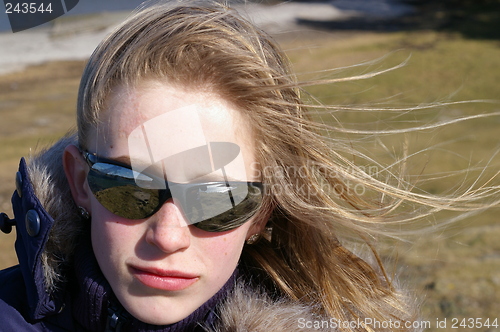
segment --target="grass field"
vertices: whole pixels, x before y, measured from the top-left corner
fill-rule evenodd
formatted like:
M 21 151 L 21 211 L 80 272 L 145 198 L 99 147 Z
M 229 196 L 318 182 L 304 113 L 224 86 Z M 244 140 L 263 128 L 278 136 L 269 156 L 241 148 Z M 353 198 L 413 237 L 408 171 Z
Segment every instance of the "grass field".
M 393 67 L 407 61 L 405 66 L 373 78 L 306 88 L 310 93 L 327 105 L 392 108 L 467 100 L 489 100 L 500 99 L 500 43 L 495 40 L 469 40 L 455 34 L 421 31 L 416 32 L 376 33 L 363 32 L 323 33 L 310 37 L 283 37 L 282 44 L 301 79 L 322 78 L 337 78 L 368 73 Z M 457 331 L 451 328 L 451 320 L 465 318 L 498 319 L 500 325 L 500 240 L 500 227 L 497 208 L 452 224 L 445 230 L 419 238 L 413 238 L 411 243 L 392 243 L 383 247 L 383 255 L 398 253 L 397 266 L 405 281 L 423 301 L 423 319 L 431 322 L 430 331 Z M 14 178 L 19 158 L 55 140 L 74 126 L 74 113 L 79 79 L 84 62 L 58 62 L 32 67 L 22 72 L 0 76 L 0 184 L 0 209 L 11 215 L 9 199 L 15 187 Z M 405 135 L 389 134 L 366 140 L 361 135 L 350 135 L 353 145 L 384 163 L 388 163 L 402 155 L 407 143 L 410 155 L 431 146 L 435 148 L 416 155 L 411 161 L 409 171 L 427 179 L 433 174 L 449 172 L 486 165 L 493 154 L 500 149 L 500 116 L 465 121 L 434 130 L 425 130 Z M 456 117 L 500 111 L 499 102 L 457 104 L 405 112 L 359 110 L 355 111 L 339 110 L 333 113 L 321 115 L 323 121 L 334 124 L 336 119 L 346 128 L 377 130 L 405 128 L 424 123 L 449 120 Z M 479 175 L 472 171 L 468 174 L 461 173 L 458 177 L 445 177 L 440 180 L 422 182 L 421 189 L 434 193 L 448 193 L 464 180 L 464 185 Z M 14 234 L 6 235 L 0 234 L 0 269 L 17 263 L 13 249 Z M 492 159 L 483 180 L 500 169 L 499 157 Z M 447 328 L 437 328 L 436 320 L 448 319 Z M 340 71 L 314 72 L 339 67 L 347 67 Z M 490 328 L 474 329 L 480 331 L 496 331 L 500 329 Z

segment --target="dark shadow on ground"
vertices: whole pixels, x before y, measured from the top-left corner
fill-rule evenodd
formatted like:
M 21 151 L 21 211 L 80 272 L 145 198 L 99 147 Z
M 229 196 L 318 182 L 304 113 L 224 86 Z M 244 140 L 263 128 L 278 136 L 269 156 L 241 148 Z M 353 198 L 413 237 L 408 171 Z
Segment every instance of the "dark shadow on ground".
M 467 38 L 476 39 L 500 39 L 500 0 L 401 0 L 400 2 L 414 6 L 415 10 L 412 14 L 394 18 L 354 17 L 340 21 L 327 21 L 304 19 L 299 19 L 297 23 L 318 29 L 337 30 L 387 31 L 424 30 L 432 30 L 459 33 Z M 331 1 L 334 6 L 335 1 Z

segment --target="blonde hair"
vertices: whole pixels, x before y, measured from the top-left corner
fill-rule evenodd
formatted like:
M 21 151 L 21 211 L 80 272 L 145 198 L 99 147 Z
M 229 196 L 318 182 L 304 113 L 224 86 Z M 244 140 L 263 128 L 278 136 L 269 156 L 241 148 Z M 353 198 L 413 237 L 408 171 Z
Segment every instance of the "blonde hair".
M 91 129 L 96 127 L 112 89 L 121 84 L 135 85 L 142 80 L 158 80 L 188 88 L 205 90 L 216 94 L 236 106 L 247 119 L 256 139 L 255 148 L 266 192 L 260 218 L 269 217 L 266 231 L 255 244 L 245 246 L 242 261 L 253 278 L 263 282 L 271 290 L 295 300 L 316 305 L 319 315 L 327 315 L 342 321 L 351 321 L 357 318 L 372 318 L 381 321 L 410 321 L 417 319 L 413 301 L 397 290 L 385 272 L 377 253 L 373 250 L 374 264 L 370 264 L 345 248 L 341 241 L 348 236 L 370 243 L 372 234 L 386 233 L 385 225 L 410 221 L 442 209 L 475 209 L 483 206 L 474 200 L 488 191 L 464 193 L 461 197 L 439 197 L 413 193 L 403 180 L 393 184 L 378 180 L 345 157 L 345 153 L 360 155 L 341 140 L 328 139 L 320 133 L 329 127 L 313 122 L 308 112 L 309 108 L 301 99 L 301 83 L 297 82 L 284 55 L 268 35 L 222 4 L 205 1 L 189 1 L 153 5 L 140 9 L 100 44 L 91 57 L 83 74 L 78 99 L 78 133 L 80 146 L 85 147 Z M 403 218 L 398 212 L 404 202 L 428 207 L 427 213 L 420 210 Z M 349 188 L 348 182 L 362 185 L 374 193 L 374 199 L 363 199 Z M 356 330 L 348 325 L 343 330 Z

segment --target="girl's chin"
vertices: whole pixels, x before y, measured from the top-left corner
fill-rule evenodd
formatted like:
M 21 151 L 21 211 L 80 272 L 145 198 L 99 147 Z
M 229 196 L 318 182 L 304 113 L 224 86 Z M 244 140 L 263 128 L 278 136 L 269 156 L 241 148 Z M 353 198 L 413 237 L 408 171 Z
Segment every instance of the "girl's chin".
M 182 301 L 176 301 L 171 298 L 167 301 L 164 299 L 157 300 L 153 299 L 147 299 L 144 297 L 134 297 L 128 299 L 130 305 L 124 305 L 125 309 L 135 318 L 144 323 L 154 325 L 169 325 L 180 321 L 187 317 L 198 308 L 196 307 L 192 308 Z

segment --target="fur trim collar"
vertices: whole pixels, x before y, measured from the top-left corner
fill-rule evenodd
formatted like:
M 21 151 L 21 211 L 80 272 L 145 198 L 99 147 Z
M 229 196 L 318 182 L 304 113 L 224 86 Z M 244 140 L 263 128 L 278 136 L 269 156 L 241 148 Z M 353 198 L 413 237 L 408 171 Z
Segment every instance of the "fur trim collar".
M 32 184 L 34 193 L 45 210 L 54 220 L 46 243 L 41 256 L 43 267 L 45 287 L 48 293 L 52 293 L 57 290 L 58 285 L 65 282 L 63 271 L 65 267 L 71 263 L 75 245 L 83 225 L 83 221 L 73 200 L 71 193 L 64 171 L 62 163 L 62 157 L 65 147 L 71 144 L 77 145 L 77 135 L 68 135 L 49 148 L 40 152 L 28 160 L 28 176 Z
M 265 293 L 247 285 L 240 281 L 237 284 L 232 294 L 224 304 L 220 311 L 220 324 L 214 332 L 248 332 L 289 331 L 328 331 L 335 332 L 336 328 L 331 328 L 330 320 L 316 316 L 312 311 L 311 307 L 283 298 L 277 300 L 273 300 Z

